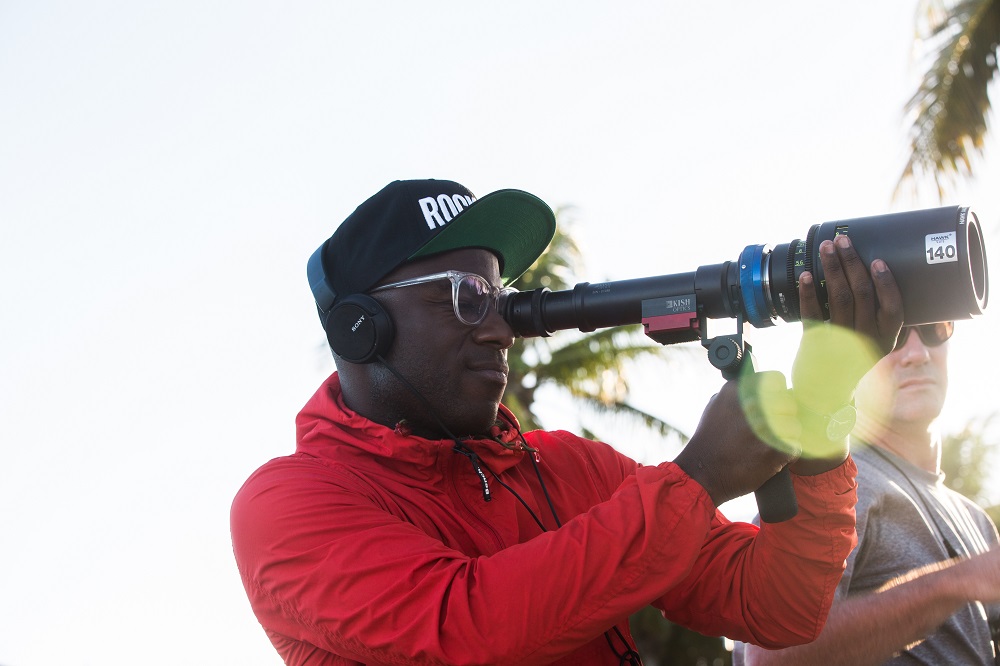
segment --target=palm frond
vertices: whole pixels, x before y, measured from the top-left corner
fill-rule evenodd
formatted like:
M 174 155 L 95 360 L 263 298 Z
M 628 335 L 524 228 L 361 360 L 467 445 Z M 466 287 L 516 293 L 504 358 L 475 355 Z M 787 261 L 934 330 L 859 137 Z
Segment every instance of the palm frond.
M 610 415 L 616 417 L 622 417 L 640 424 L 654 433 L 662 437 L 675 437 L 683 446 L 689 439 L 689 435 L 682 430 L 662 419 L 626 402 L 616 402 L 608 404 L 596 396 L 581 391 L 571 391 L 572 396 L 597 414 Z
M 555 373 L 568 366 L 581 367 L 598 371 L 612 368 L 620 368 L 625 360 L 649 354 L 661 355 L 665 349 L 661 346 L 653 343 L 640 334 L 637 329 L 608 328 L 586 334 L 578 339 L 552 350 L 550 363 Z
M 537 369 L 536 375 L 538 383 L 552 382 L 569 387 L 577 387 L 598 384 L 617 387 L 615 391 L 604 391 L 608 395 L 629 392 L 626 377 L 627 363 L 645 358 L 668 364 L 681 350 L 662 346 L 652 342 L 641 333 L 641 328 L 627 328 L 605 329 L 586 334 L 560 347 L 549 350 L 549 360 Z
M 905 113 L 911 118 L 909 156 L 896 187 L 897 196 L 907 183 L 916 187 L 918 179 L 932 178 L 939 198 L 943 199 L 949 186 L 959 177 L 973 175 L 971 152 L 982 153 L 990 109 L 988 87 L 997 72 L 997 51 L 1000 44 L 1000 0 L 961 0 L 949 10 L 943 11 L 940 4 L 924 4 L 928 15 L 927 42 L 937 51 L 916 92 L 905 106 Z
M 508 391 L 504 397 L 504 404 L 516 417 L 523 432 L 540 429 L 541 426 L 536 415 L 532 411 L 530 404 L 525 404 L 522 398 L 517 391 Z
M 676 349 L 663 347 L 646 338 L 639 327 L 617 327 L 588 333 L 560 332 L 556 338 L 530 338 L 518 340 L 508 356 L 509 372 L 504 402 L 515 414 L 526 430 L 541 426 L 533 405 L 537 389 L 544 385 L 557 386 L 566 391 L 593 414 L 623 416 L 663 436 L 675 437 L 682 443 L 686 443 L 687 435 L 666 421 L 636 408 L 626 401 L 629 391 L 625 370 L 628 363 L 647 356 L 663 362 L 679 353 Z M 545 287 L 555 291 L 570 289 L 583 265 L 582 253 L 572 234 L 571 208 L 563 207 L 557 210 L 557 231 L 547 250 L 515 284 L 522 292 Z
M 547 249 L 536 261 L 517 281 L 515 285 L 521 292 L 546 287 L 554 291 L 570 288 L 574 281 L 574 275 L 583 269 L 584 264 L 582 252 L 572 235 L 574 224 L 571 214 L 573 207 L 562 206 L 554 211 L 558 221 L 556 232 Z
M 992 445 L 995 440 L 995 424 L 1000 417 L 1000 412 L 994 412 L 983 417 L 970 419 L 959 432 L 946 435 L 943 440 L 941 466 L 945 474 L 945 484 L 983 506 L 998 499 L 993 489 L 989 484 L 990 471 L 994 469 L 993 460 L 996 454 Z

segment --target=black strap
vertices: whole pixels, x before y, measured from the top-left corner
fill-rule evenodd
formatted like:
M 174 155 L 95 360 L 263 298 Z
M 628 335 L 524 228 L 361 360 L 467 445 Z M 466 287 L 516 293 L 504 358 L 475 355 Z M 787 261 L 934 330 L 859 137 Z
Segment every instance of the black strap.
M 875 445 L 865 443 L 868 448 L 882 459 L 891 465 L 907 482 L 931 519 L 940 537 L 947 555 L 952 559 L 962 557 L 947 537 L 946 531 L 941 527 L 935 512 L 924 497 L 920 490 L 905 471 L 885 452 Z M 994 662 L 996 666 L 1000 666 L 1000 622 L 987 614 L 986 620 L 991 634 L 994 654 Z M 971 549 L 963 542 L 957 530 L 955 530 L 967 558 Z
M 947 536 L 946 532 L 939 523 L 937 514 L 924 497 L 922 493 L 910 477 L 889 455 L 877 446 L 868 444 L 869 449 L 889 464 L 903 477 L 930 518 L 936 530 L 948 557 L 953 558 L 961 557 L 958 551 Z M 969 549 L 963 541 L 962 547 L 968 557 Z
M 603 632 L 610 648 L 619 659 L 619 666 L 642 666 L 641 658 L 637 651 L 633 649 L 628 640 L 617 626 L 613 626 L 610 630 Z M 538 516 L 516 490 L 504 482 L 497 473 L 484 462 L 480 461 L 482 465 L 502 487 L 509 491 L 527 511 L 542 532 L 549 531 Z M 562 522 L 557 514 L 553 503 L 541 475 L 540 470 L 532 449 L 527 444 L 522 433 L 517 429 L 517 433 L 530 456 L 537 476 L 550 510 L 558 528 L 562 526 Z M 621 652 L 615 645 L 611 635 L 612 630 L 624 646 Z M 456 451 L 463 453 L 456 447 Z

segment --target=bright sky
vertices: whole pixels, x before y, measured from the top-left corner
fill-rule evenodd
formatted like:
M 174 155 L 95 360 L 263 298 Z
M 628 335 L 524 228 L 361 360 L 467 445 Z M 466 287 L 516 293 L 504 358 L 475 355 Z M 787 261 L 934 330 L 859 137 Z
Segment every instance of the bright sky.
M 736 258 L 747 244 L 789 242 L 820 222 L 938 204 L 890 200 L 903 155 L 902 107 L 917 82 L 911 59 L 916 2 L 763 3 L 561 2 L 165 2 L 11 0 L 0 5 L 0 530 L 0 665 L 9 666 L 176 664 L 263 666 L 280 664 L 249 608 L 233 561 L 227 524 L 230 501 L 243 480 L 263 461 L 293 451 L 293 416 L 331 369 L 305 278 L 306 258 L 354 207 L 393 178 L 458 179 L 480 195 L 505 187 L 525 188 L 555 206 L 572 205 L 593 281 L 682 272 Z M 997 317 L 991 313 L 959 326 L 952 348 L 952 386 L 944 425 L 956 427 L 995 408 Z M 690 431 L 721 378 L 701 357 L 639 383 L 636 401 Z M 979 210 L 994 267 L 1000 227 L 997 137 L 992 137 L 979 179 L 948 202 Z M 761 367 L 786 370 L 800 329 L 787 324 L 752 334 Z M 657 458 L 609 435 L 607 439 L 638 458 Z

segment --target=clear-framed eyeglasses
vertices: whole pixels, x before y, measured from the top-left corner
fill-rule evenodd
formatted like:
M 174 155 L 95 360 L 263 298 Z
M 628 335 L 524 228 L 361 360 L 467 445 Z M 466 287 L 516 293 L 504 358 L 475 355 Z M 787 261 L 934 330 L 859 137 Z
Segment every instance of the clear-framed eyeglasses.
M 452 287 L 452 302 L 455 315 L 464 325 L 475 326 L 481 323 L 486 317 L 491 307 L 495 307 L 510 294 L 517 293 L 516 289 L 508 287 L 497 288 L 479 274 L 450 270 L 449 271 L 416 277 L 380 286 L 368 291 L 370 293 L 422 284 L 445 279 L 450 280 Z

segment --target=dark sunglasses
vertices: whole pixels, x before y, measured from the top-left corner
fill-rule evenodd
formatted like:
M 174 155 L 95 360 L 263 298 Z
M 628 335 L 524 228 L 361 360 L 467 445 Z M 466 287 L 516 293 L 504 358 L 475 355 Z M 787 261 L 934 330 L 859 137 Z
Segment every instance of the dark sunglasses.
M 915 330 L 919 336 L 924 345 L 928 347 L 936 347 L 941 345 L 951 337 L 954 331 L 954 321 L 942 322 L 913 326 L 905 326 L 901 330 L 894 347 L 894 351 L 902 348 L 905 344 L 911 330 Z

